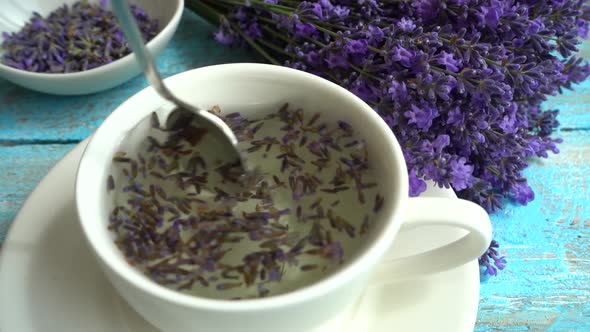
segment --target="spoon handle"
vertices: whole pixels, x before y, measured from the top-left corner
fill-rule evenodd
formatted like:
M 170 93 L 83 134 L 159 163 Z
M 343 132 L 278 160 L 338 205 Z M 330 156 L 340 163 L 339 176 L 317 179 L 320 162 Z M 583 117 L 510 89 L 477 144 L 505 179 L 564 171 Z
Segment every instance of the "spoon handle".
M 112 0 L 111 4 L 113 11 L 117 18 L 120 26 L 130 47 L 133 51 L 150 85 L 164 98 L 173 102 L 177 102 L 177 100 L 164 84 L 155 66 L 152 56 L 146 48 L 140 31 L 130 10 L 129 4 L 127 0 Z

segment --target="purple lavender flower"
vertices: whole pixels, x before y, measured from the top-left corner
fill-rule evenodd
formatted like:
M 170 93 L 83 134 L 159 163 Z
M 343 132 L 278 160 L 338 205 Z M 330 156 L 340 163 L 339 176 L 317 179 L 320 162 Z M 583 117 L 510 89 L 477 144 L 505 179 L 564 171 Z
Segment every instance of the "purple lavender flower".
M 434 106 L 430 105 L 426 105 L 419 107 L 415 105 L 411 105 L 411 110 L 405 112 L 404 114 L 408 119 L 408 124 L 416 124 L 417 128 L 418 128 L 424 131 L 428 130 L 432 125 L 433 121 L 438 115 L 438 111 Z
M 526 182 L 527 181 L 522 181 L 520 182 L 515 182 L 512 186 L 511 191 L 513 194 L 513 198 L 518 202 L 523 205 L 526 205 L 533 200 L 534 200 L 534 193 L 530 187 Z
M 320 65 L 321 59 L 321 58 L 318 52 L 314 51 L 311 51 L 305 55 L 305 58 L 306 62 L 315 67 L 316 66 Z
M 396 25 L 398 28 L 405 32 L 408 32 L 413 30 L 416 26 L 413 21 L 412 19 L 406 17 L 402 17 Z
M 335 20 L 341 20 L 346 18 L 350 13 L 350 8 L 344 6 L 339 5 L 335 6 L 334 6 L 332 10 L 328 12 L 328 17 Z
M 540 106 L 546 98 L 585 80 L 590 74 L 590 65 L 574 55 L 580 38 L 587 36 L 590 7 L 581 0 L 516 1 L 482 0 L 355 1 L 351 0 L 311 0 L 302 2 L 276 1 L 280 8 L 254 4 L 248 10 L 248 20 L 253 20 L 277 33 L 264 33 L 261 38 L 285 52 L 267 49 L 269 61 L 305 70 L 340 84 L 368 102 L 392 129 L 403 148 L 409 171 L 410 195 L 417 195 L 426 189 L 424 179 L 432 179 L 440 186 L 454 188 L 460 197 L 476 202 L 491 212 L 501 208 L 506 198 L 525 205 L 535 197 L 522 174 L 530 159 L 560 152 L 557 147 L 561 140 L 552 136 L 558 124 L 556 110 L 542 111 Z M 312 37 L 302 35 L 294 29 L 299 24 L 312 24 L 319 32 Z M 492 274 L 503 267 L 506 261 L 496 256 L 497 265 L 485 265 L 486 259 L 480 261 Z
M 2 46 L 6 52 L 0 60 L 4 64 L 18 69 L 36 72 L 49 73 L 65 73 L 81 71 L 95 68 L 114 61 L 130 53 L 130 49 L 126 43 L 115 19 L 114 14 L 105 8 L 108 1 L 101 1 L 99 5 L 82 2 L 76 2 L 70 6 L 64 5 L 44 17 L 37 13 L 33 13 L 29 21 L 20 31 L 11 33 L 3 32 L 2 36 L 4 40 Z M 138 23 L 141 33 L 146 41 L 151 40 L 158 32 L 158 21 L 149 18 L 146 12 L 138 6 L 132 4 L 131 11 Z
M 473 166 L 466 165 L 466 158 L 462 157 L 456 160 L 451 160 L 449 164 L 450 165 L 451 181 L 452 186 L 457 190 L 462 190 L 471 187 L 473 182 L 472 171 L 473 173 Z
M 347 40 L 345 44 L 344 48 L 348 54 L 356 55 L 357 54 L 365 54 L 367 51 L 368 42 L 366 40 L 362 39 L 363 40 Z
M 229 45 L 233 44 L 234 40 L 234 38 L 233 33 L 228 32 L 221 29 L 220 29 L 214 33 L 214 39 L 218 42 L 224 45 Z
M 409 173 L 409 178 L 410 196 L 415 197 L 419 195 L 427 189 L 426 183 L 415 174 L 417 173 L 413 170 L 412 169 Z
M 576 22 L 576 24 L 578 31 L 578 35 L 582 38 L 587 38 L 589 29 L 588 26 L 588 22 L 584 20 L 580 19 L 579 18 Z
M 387 92 L 391 97 L 393 100 L 397 100 L 402 101 L 406 99 L 408 95 L 407 89 L 404 81 L 400 82 L 399 82 L 395 80 L 392 80 L 388 89 Z
M 332 11 L 334 9 L 334 5 L 332 4 L 330 0 L 319 0 L 318 3 L 322 8 L 324 10 L 328 12 Z
M 450 139 L 449 135 L 444 134 L 440 134 L 442 135 L 437 136 L 435 140 L 431 144 L 433 152 L 437 154 L 441 154 L 443 151 L 443 149 L 450 145 Z
M 372 25 L 368 25 L 366 29 L 367 30 L 363 32 L 363 37 L 367 40 L 369 44 L 373 46 L 377 45 L 383 41 L 385 35 L 384 34 L 383 29 L 379 28 L 378 26 Z
M 375 97 L 376 93 L 375 95 L 374 89 L 371 88 L 370 83 L 363 79 L 357 79 L 351 86 L 349 89 L 353 93 L 362 99 L 369 100 Z
M 497 2 L 491 2 L 490 6 L 481 6 L 477 15 L 479 19 L 479 24 L 490 28 L 494 29 L 498 26 L 503 11 L 499 7 Z
M 544 25 L 544 21 L 541 17 L 537 17 L 536 19 L 528 21 L 527 33 L 530 34 L 535 34 L 545 29 Z
M 232 17 L 239 21 L 245 21 L 248 19 L 248 15 L 245 9 L 245 7 L 239 7 L 232 13 Z
M 447 52 L 443 50 L 436 56 L 432 58 L 434 63 L 441 65 L 442 65 L 448 70 L 452 72 L 458 72 L 461 67 L 461 60 L 456 58 L 452 53 L 447 53 Z
M 408 68 L 412 67 L 413 60 L 415 56 L 415 53 L 401 46 L 394 46 L 391 50 L 391 60 L 395 62 L 399 62 L 404 67 Z
M 505 267 L 507 262 L 504 256 L 500 257 L 497 250 L 499 247 L 498 243 L 494 239 L 485 254 L 480 257 L 479 261 L 480 265 L 485 267 L 485 273 L 493 276 L 497 275 L 497 270 L 503 270 Z
M 348 63 L 345 57 L 345 56 L 340 53 L 334 52 L 329 52 L 328 56 L 326 57 L 325 61 L 329 69 L 330 68 L 331 69 L 340 67 L 341 68 L 346 68 L 348 67 Z
M 411 5 L 415 8 L 417 18 L 424 21 L 428 21 L 436 17 L 441 9 L 440 0 L 417 0 L 413 1 Z
M 262 32 L 259 26 L 256 22 L 252 22 L 254 23 L 249 24 L 245 30 L 244 31 L 245 34 L 251 38 L 254 39 L 260 38 L 262 36 Z
M 311 37 L 316 34 L 317 34 L 318 31 L 314 25 L 310 23 L 296 23 L 295 26 L 295 34 L 293 34 L 297 37 L 304 38 Z
M 320 20 L 324 19 L 323 9 L 321 4 L 317 2 L 302 1 L 298 6 L 297 11 L 300 17 L 305 18 Z

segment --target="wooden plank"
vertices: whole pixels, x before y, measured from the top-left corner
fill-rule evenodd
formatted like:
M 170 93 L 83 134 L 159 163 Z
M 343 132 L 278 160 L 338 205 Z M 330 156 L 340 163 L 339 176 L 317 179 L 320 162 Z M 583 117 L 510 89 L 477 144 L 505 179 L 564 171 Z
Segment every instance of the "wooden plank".
M 559 109 L 560 113 L 558 118 L 561 124 L 561 128 L 579 128 L 590 129 L 590 114 L 589 110 L 590 100 L 590 79 L 574 87 L 573 91 L 564 89 L 564 93 L 560 95 L 549 97 L 547 101 L 542 105 L 543 109 Z M 587 61 L 590 60 L 590 39 L 579 45 L 579 56 Z
M 482 284 L 477 331 L 590 331 L 590 211 L 589 207 L 590 178 L 590 131 L 560 132 L 567 143 L 561 145 L 561 153 L 547 160 L 534 162 L 525 174 L 536 193 L 536 199 L 526 207 L 510 205 L 500 213 L 492 216 L 495 227 L 495 236 L 502 246 L 502 254 L 506 256 L 509 264 L 502 273 Z
M 542 109 L 547 110 L 552 110 L 556 109 L 560 111 L 558 116 L 558 120 L 560 123 L 560 128 L 573 129 L 590 129 L 590 81 L 587 80 L 581 84 L 577 85 L 574 90 L 565 90 L 563 94 L 549 97 L 547 101 L 542 104 Z
M 56 162 L 60 160 L 63 156 L 73 148 L 76 144 L 57 144 L 55 145 L 32 145 L 10 146 L 0 146 L 0 187 L 0 247 L 6 235 L 6 233 L 16 214 L 30 193 Z
M 53 96 L 27 90 L 0 79 L 0 142 L 33 143 L 37 141 L 57 141 L 66 142 L 85 139 L 100 125 L 105 117 L 124 101 L 147 85 L 143 77 L 137 77 L 122 85 L 100 93 L 84 96 Z M 211 37 L 214 28 L 192 12 L 185 11 L 178 30 L 168 47 L 158 59 L 157 64 L 163 78 L 193 68 L 216 64 L 243 61 L 255 61 L 254 55 L 242 49 L 226 47 L 215 42 Z

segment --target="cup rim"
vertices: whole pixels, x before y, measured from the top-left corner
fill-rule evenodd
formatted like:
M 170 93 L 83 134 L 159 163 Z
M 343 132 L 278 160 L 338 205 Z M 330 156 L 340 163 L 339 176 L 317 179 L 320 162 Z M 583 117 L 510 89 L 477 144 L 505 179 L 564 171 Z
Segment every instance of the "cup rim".
M 110 269 L 114 274 L 136 289 L 167 302 L 187 307 L 208 310 L 239 312 L 247 312 L 278 308 L 304 302 L 341 287 L 363 272 L 375 267 L 390 246 L 401 225 L 401 212 L 404 206 L 403 202 L 408 196 L 408 181 L 405 163 L 400 145 L 389 127 L 369 105 L 347 90 L 329 81 L 309 73 L 290 68 L 275 65 L 252 63 L 235 63 L 203 67 L 183 72 L 170 77 L 165 80 L 171 88 L 175 82 L 183 81 L 192 76 L 204 76 L 216 74 L 226 74 L 252 72 L 270 77 L 274 75 L 286 75 L 293 79 L 298 79 L 317 86 L 317 92 L 332 90 L 353 104 L 354 108 L 366 111 L 367 122 L 387 140 L 387 147 L 393 149 L 393 153 L 396 157 L 392 169 L 398 170 L 390 173 L 397 186 L 391 190 L 395 198 L 389 209 L 381 212 L 388 221 L 382 232 L 377 235 L 375 241 L 357 257 L 324 278 L 304 287 L 285 293 L 264 298 L 248 299 L 238 301 L 206 298 L 186 294 L 164 287 L 144 276 L 140 277 L 134 272 L 135 268 L 130 265 L 122 258 L 110 254 L 107 245 L 119 251 L 113 240 L 105 244 L 101 237 L 93 236 L 90 224 L 95 222 L 99 213 L 98 204 L 92 204 L 104 186 L 96 179 L 101 177 L 93 173 L 92 161 L 88 156 L 104 148 L 99 139 L 105 135 L 114 135 L 109 125 L 122 120 L 125 109 L 150 93 L 156 94 L 150 87 L 143 89 L 118 106 L 104 121 L 91 137 L 84 151 L 77 170 L 75 188 L 75 196 L 78 219 L 87 242 L 103 267 Z M 105 225 L 103 232 L 109 232 Z M 89 191 L 97 194 L 88 195 Z M 132 128 L 135 123 L 127 127 Z

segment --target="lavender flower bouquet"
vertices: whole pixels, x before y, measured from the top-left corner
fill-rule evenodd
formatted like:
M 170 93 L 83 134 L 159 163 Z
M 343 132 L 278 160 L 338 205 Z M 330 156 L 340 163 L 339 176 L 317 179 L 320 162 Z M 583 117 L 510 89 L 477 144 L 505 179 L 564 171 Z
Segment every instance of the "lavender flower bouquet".
M 248 45 L 271 62 L 307 71 L 340 84 L 370 104 L 389 125 L 401 143 L 409 169 L 410 195 L 418 195 L 427 188 L 424 180 L 434 180 L 440 187 L 453 188 L 460 197 L 477 202 L 491 212 L 501 208 L 504 200 L 509 199 L 524 205 L 534 199 L 534 194 L 522 172 L 532 157 L 547 157 L 549 152 L 558 153 L 559 138 L 551 137 L 557 125 L 557 110 L 542 110 L 540 106 L 546 98 L 586 79 L 590 73 L 590 66 L 573 55 L 581 38 L 587 37 L 590 8 L 581 0 L 316 0 L 187 0 L 187 6 L 220 27 L 214 37 L 219 42 L 230 45 Z M 480 261 L 487 274 L 494 275 L 507 263 L 497 252 L 498 244 L 494 241 Z

